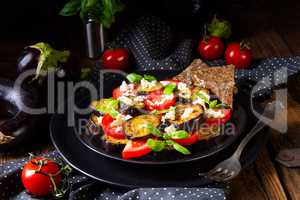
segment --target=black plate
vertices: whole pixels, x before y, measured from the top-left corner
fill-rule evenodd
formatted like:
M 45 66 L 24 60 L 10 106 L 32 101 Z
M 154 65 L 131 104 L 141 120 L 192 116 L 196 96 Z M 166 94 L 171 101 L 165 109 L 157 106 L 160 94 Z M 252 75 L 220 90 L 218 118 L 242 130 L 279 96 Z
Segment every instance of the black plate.
M 147 165 L 162 165 L 184 163 L 203 159 L 214 155 L 220 151 L 226 148 L 238 139 L 245 127 L 247 119 L 247 115 L 245 114 L 245 110 L 242 105 L 238 103 L 239 101 L 237 96 L 234 101 L 234 110 L 231 121 L 235 127 L 235 131 L 229 135 L 222 134 L 222 135 L 211 139 L 207 141 L 202 141 L 188 148 L 192 151 L 192 155 L 183 155 L 175 151 L 166 151 L 159 153 L 152 153 L 141 158 L 126 160 L 122 159 L 120 151 L 108 151 L 103 145 L 103 141 L 101 141 L 101 135 L 95 135 L 86 130 L 82 129 L 82 124 L 83 120 L 88 121 L 90 114 L 84 115 L 75 114 L 75 129 L 74 131 L 82 143 L 92 150 L 101 155 L 109 158 L 131 163 Z M 115 88 L 124 80 L 124 76 L 112 73 L 107 73 L 103 75 L 104 85 L 104 97 L 111 97 L 112 91 Z M 179 73 L 178 71 L 144 71 L 139 74 L 150 74 L 156 76 L 160 81 L 171 77 Z M 80 107 L 88 106 L 90 103 L 90 99 L 79 98 Z M 224 126 L 221 132 L 225 133 L 227 129 Z M 78 95 L 82 97 L 87 95 Z M 99 87 L 103 84 L 99 83 Z
M 145 187 L 193 187 L 207 184 L 211 182 L 211 181 L 197 175 L 200 172 L 204 172 L 209 170 L 219 162 L 224 159 L 230 156 L 240 141 L 238 141 L 231 145 L 224 151 L 217 153 L 212 157 L 205 158 L 200 161 L 194 162 L 187 164 L 182 164 L 162 166 L 163 165 L 155 166 L 148 165 L 142 166 L 130 163 L 122 162 L 108 158 L 90 150 L 87 146 L 83 145 L 75 135 L 73 127 L 68 127 L 66 123 L 67 118 L 66 115 L 57 115 L 59 114 L 53 116 L 50 125 L 50 132 L 52 141 L 55 147 L 68 164 L 82 173 L 90 177 L 115 186 L 130 188 Z M 252 163 L 256 158 L 261 149 L 267 141 L 268 134 L 258 134 L 247 147 L 242 155 L 242 161 L 243 167 L 245 167 Z M 255 122 L 252 117 L 248 117 L 248 125 L 246 129 L 247 130 L 252 127 Z

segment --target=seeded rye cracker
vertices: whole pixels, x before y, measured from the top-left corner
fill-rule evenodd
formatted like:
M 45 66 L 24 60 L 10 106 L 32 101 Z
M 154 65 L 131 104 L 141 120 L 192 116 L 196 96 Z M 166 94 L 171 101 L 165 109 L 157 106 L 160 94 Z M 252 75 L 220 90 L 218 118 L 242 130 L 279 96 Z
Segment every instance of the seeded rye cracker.
M 208 89 L 212 91 L 216 95 L 217 95 L 221 102 L 228 105 L 232 107 L 234 90 L 234 72 L 235 68 L 233 65 L 229 65 L 220 67 L 210 67 L 200 59 L 195 59 L 183 72 L 173 78 L 173 79 L 181 81 L 186 83 L 190 85 L 192 84 L 196 86 Z

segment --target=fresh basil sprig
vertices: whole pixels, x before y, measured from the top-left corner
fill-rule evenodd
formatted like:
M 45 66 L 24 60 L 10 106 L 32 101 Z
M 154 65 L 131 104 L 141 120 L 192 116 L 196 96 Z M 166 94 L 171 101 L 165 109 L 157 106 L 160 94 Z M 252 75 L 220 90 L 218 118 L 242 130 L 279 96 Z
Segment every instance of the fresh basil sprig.
M 188 155 L 192 153 L 188 150 L 188 149 L 177 143 L 172 140 L 166 140 L 166 144 L 173 147 L 175 150 L 185 155 Z
M 151 133 L 152 134 L 157 137 L 163 137 L 163 134 L 156 128 L 152 125 L 150 124 L 148 124 L 147 127 L 150 131 Z
M 115 16 L 116 14 L 124 9 L 124 4 L 119 0 L 69 0 L 71 1 L 67 2 L 63 8 L 59 13 L 60 15 L 65 16 L 71 16 L 76 14 L 79 12 L 81 19 L 84 20 L 89 15 L 101 23 L 102 23 L 105 28 L 109 28 L 111 25 L 115 20 Z
M 199 92 L 195 94 L 197 95 L 197 96 L 202 99 L 205 103 L 209 104 L 210 102 L 208 98 L 200 92 Z
M 176 84 L 169 84 L 165 86 L 164 90 L 164 94 L 168 95 L 172 94 L 176 87 Z
M 144 75 L 144 77 L 143 78 L 148 81 L 153 81 L 157 79 L 153 76 L 151 75 L 150 75 Z
M 140 75 L 135 73 L 131 73 L 129 74 L 128 74 L 126 78 L 132 83 L 139 83 L 142 79 L 143 77 Z
M 116 118 L 118 115 L 119 114 L 117 110 L 119 102 L 119 101 L 115 99 L 110 98 L 108 99 L 103 99 L 103 102 L 96 107 L 97 111 L 99 111 L 99 112 L 111 115 L 111 117 Z
M 189 136 L 188 132 L 187 132 L 183 130 L 179 130 L 171 133 L 167 133 L 163 134 L 163 138 L 166 139 L 184 139 L 189 137 Z
M 171 106 L 169 109 L 159 110 L 155 110 L 150 113 L 156 115 L 157 115 L 166 113 L 171 111 L 175 111 L 176 109 L 176 107 L 175 106 Z
M 165 149 L 166 144 L 165 141 L 156 140 L 149 138 L 147 141 L 148 148 L 149 146 L 153 151 L 158 152 L 159 152 Z

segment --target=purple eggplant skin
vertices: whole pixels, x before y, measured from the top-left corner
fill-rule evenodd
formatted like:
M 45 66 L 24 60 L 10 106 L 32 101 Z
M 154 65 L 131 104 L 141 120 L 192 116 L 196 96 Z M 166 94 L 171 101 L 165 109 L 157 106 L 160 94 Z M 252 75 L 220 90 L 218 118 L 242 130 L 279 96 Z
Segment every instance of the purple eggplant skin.
M 29 47 L 25 47 L 27 48 L 24 48 L 19 57 L 17 61 L 17 72 L 18 74 L 22 73 L 27 70 L 32 69 L 36 69 L 38 64 L 41 52 L 37 49 Z
M 133 117 L 137 116 L 138 115 L 142 114 L 141 110 L 140 109 L 133 106 L 126 105 L 125 103 L 120 102 L 120 106 L 119 110 L 120 112 L 125 114 L 130 115 Z

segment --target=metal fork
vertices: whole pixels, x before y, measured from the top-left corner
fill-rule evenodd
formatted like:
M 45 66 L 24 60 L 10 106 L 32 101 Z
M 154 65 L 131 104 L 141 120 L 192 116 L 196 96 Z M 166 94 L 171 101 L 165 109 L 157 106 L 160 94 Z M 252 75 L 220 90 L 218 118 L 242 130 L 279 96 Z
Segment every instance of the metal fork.
M 241 165 L 240 161 L 240 157 L 244 149 L 251 139 L 261 130 L 267 125 L 259 119 L 257 123 L 246 136 L 239 145 L 233 155 L 229 158 L 223 161 L 218 164 L 212 169 L 209 171 L 205 173 L 199 173 L 199 175 L 218 182 L 226 181 L 232 179 L 238 175 L 242 168 Z M 270 108 L 274 105 L 272 104 L 268 104 L 265 109 L 262 115 L 269 115 L 274 109 Z

